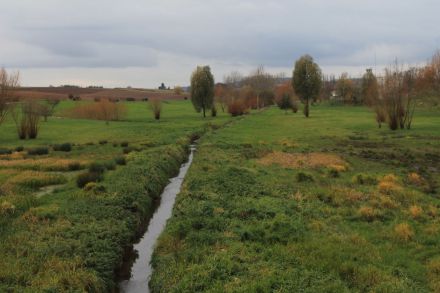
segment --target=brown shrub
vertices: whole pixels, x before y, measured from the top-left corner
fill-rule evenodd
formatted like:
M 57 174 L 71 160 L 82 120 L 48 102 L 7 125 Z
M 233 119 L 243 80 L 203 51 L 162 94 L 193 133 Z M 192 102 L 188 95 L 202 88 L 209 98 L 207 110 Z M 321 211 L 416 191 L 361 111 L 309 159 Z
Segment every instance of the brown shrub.
M 119 104 L 113 103 L 107 100 L 102 100 L 96 103 L 78 104 L 73 108 L 68 110 L 65 114 L 69 117 L 81 119 L 101 120 L 106 122 L 113 121 L 118 121 L 123 119 L 126 115 L 127 111 L 125 105 L 118 103 Z
M 240 116 L 248 113 L 249 111 L 249 109 L 245 102 L 241 99 L 236 99 L 228 103 L 227 107 L 228 109 L 228 113 L 232 115 L 231 116 L 235 117 L 236 116 Z

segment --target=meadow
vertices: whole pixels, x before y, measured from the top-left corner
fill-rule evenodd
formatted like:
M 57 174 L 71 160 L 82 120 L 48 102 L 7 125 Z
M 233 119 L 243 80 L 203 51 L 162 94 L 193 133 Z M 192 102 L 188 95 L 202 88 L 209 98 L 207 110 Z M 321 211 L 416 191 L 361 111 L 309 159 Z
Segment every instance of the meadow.
M 311 117 L 307 119 L 300 114 L 286 113 L 273 107 L 205 135 L 200 141 L 196 155 L 174 207 L 173 215 L 159 241 L 152 260 L 154 270 L 150 284 L 151 292 L 440 292 L 440 112 L 430 109 L 417 109 L 412 130 L 391 131 L 385 127 L 378 129 L 374 122 L 374 114 L 368 108 L 320 105 L 311 108 Z
M 0 292 L 99 292 L 115 290 L 117 270 L 123 263 L 125 254 L 139 235 L 154 210 L 159 195 L 170 177 L 174 175 L 187 157 L 189 144 L 199 136 L 219 127 L 231 119 L 220 112 L 218 117 L 204 119 L 194 110 L 190 101 L 163 101 L 163 110 L 161 120 L 156 122 L 146 102 L 126 102 L 127 117 L 121 121 L 112 121 L 108 125 L 103 121 L 63 118 L 64 111 L 81 102 L 62 101 L 56 109 L 56 113 L 45 122 L 41 122 L 38 138 L 34 140 L 19 140 L 11 118 L 0 126 L 0 254 Z M 78 186 L 91 174 L 96 177 L 82 188 Z

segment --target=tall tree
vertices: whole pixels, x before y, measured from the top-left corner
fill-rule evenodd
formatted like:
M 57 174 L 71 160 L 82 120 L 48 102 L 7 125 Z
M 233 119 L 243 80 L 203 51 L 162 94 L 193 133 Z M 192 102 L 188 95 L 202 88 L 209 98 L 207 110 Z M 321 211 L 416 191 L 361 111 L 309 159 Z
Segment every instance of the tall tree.
M 342 73 L 336 84 L 336 91 L 338 95 L 339 96 L 343 99 L 344 103 L 346 103 L 350 104 L 354 102 L 353 100 L 354 92 L 354 86 L 353 81 L 349 78 L 348 73 Z
M 192 74 L 191 79 L 191 100 L 193 104 L 196 111 L 199 112 L 203 111 L 203 117 L 206 117 L 206 110 L 212 108 L 214 101 L 214 78 L 212 74 L 209 66 L 198 66 Z
M 295 90 L 296 94 L 300 97 L 301 101 L 305 104 L 304 111 L 304 115 L 309 118 L 309 108 L 310 100 L 316 100 L 320 93 L 322 81 L 322 75 L 320 67 L 314 62 L 313 58 L 309 55 L 305 55 L 296 61 L 292 79 L 292 84 Z
M 4 121 L 11 107 L 10 105 L 12 101 L 14 95 L 14 91 L 19 85 L 19 73 L 9 74 L 3 67 L 0 70 L 0 125 Z
M 379 97 L 379 89 L 377 80 L 374 74 L 371 69 L 367 69 L 365 74 L 364 74 L 362 78 L 361 93 L 364 104 L 371 106 L 376 103 Z

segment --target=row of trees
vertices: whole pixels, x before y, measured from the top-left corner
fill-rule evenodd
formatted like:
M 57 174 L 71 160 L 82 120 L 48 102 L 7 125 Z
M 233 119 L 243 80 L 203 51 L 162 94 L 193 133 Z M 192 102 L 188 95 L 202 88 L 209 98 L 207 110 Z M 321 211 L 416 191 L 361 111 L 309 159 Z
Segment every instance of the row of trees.
M 197 67 L 191 77 L 191 96 L 194 107 L 197 112 L 202 112 L 204 117 L 206 117 L 206 111 L 211 110 L 213 114 L 216 113 L 216 104 L 220 105 L 222 111 L 228 110 L 231 115 L 241 115 L 247 113 L 248 109 L 259 109 L 276 103 L 282 109 L 286 110 L 291 109 L 295 112 L 298 110 L 298 101 L 301 100 L 304 104 L 304 115 L 309 118 L 309 106 L 312 101 L 316 101 L 319 95 L 322 82 L 322 76 L 320 68 L 309 55 L 305 55 L 296 62 L 291 81 L 286 81 L 284 74 L 274 75 L 267 73 L 262 66 L 259 67 L 248 76 L 243 76 L 237 72 L 233 72 L 229 75 L 225 77 L 225 83 L 215 85 L 214 79 L 209 66 Z

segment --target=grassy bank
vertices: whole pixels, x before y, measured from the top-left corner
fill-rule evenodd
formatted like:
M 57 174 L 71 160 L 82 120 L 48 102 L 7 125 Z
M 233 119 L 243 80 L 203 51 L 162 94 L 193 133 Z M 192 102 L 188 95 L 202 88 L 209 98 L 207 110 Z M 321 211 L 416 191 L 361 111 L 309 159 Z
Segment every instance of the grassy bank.
M 252 116 L 203 138 L 174 208 L 173 215 L 160 239 L 153 258 L 154 271 L 150 284 L 152 292 L 433 292 L 440 290 L 440 201 L 439 192 L 440 174 L 440 116 L 436 111 L 420 110 L 416 113 L 413 130 L 392 132 L 385 128 L 377 129 L 371 112 L 364 108 L 320 106 L 312 109 L 312 117 L 308 119 L 274 109 Z
M 0 156 L 0 255 L 2 262 L 0 269 L 0 291 L 25 292 L 100 292 L 114 290 L 115 271 L 121 265 L 126 248 L 130 247 L 139 229 L 151 215 L 155 202 L 171 176 L 175 175 L 180 165 L 186 158 L 191 135 L 207 132 L 229 120 L 225 114 L 215 118 L 204 119 L 194 112 L 189 102 L 167 102 L 164 107 L 164 119 L 158 122 L 153 120 L 145 103 L 138 102 L 128 104 L 128 118 L 120 122 L 112 122 L 108 125 L 101 121 L 50 118 L 48 122 L 43 124 L 39 139 L 31 141 L 20 141 L 16 138 L 10 121 L 0 127 L 1 140 L 0 147 L 13 151 Z M 77 177 L 87 173 L 99 174 L 99 182 L 86 184 L 84 188 L 77 187 Z M 48 149 L 48 154 L 31 154 L 34 148 Z M 70 148 L 60 146 L 70 141 Z M 72 106 L 67 101 L 61 108 Z

